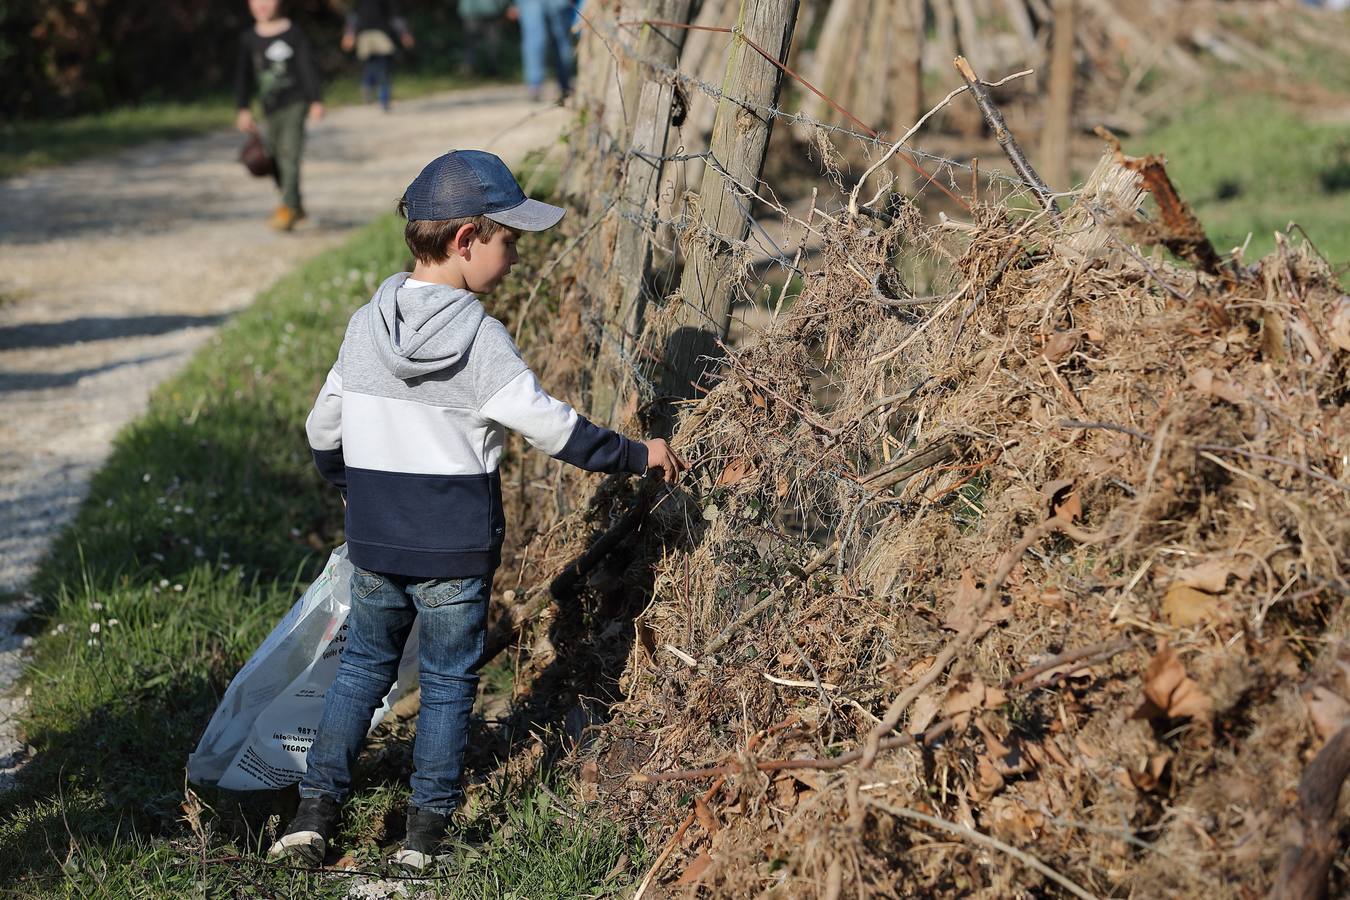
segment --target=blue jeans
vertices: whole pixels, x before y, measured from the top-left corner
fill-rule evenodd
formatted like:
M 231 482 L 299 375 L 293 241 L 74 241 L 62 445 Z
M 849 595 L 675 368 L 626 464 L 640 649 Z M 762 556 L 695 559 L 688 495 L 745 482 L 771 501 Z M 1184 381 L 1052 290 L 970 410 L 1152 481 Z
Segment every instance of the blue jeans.
M 364 92 L 372 93 L 378 88 L 378 98 L 381 106 L 387 110 L 390 105 L 390 91 L 392 56 L 388 55 L 374 55 L 369 57 L 364 61 L 361 79 L 361 86 Z
M 356 569 L 352 582 L 352 600 L 346 641 L 335 680 L 325 695 L 324 710 L 299 791 L 304 799 L 327 795 L 340 803 L 350 792 L 352 765 L 370 728 L 371 718 L 396 678 L 400 658 L 417 614 L 421 613 L 419 663 L 421 698 L 414 749 L 413 806 L 449 815 L 464 799 L 460 779 L 470 713 L 474 702 L 484 647 L 486 616 L 493 576 L 421 581 Z
M 568 28 L 573 14 L 571 4 L 557 0 L 518 0 L 517 4 L 522 40 L 522 52 L 525 80 L 531 91 L 537 91 L 543 83 L 545 68 L 551 46 L 556 75 L 561 91 L 566 94 L 571 91 L 572 47 Z

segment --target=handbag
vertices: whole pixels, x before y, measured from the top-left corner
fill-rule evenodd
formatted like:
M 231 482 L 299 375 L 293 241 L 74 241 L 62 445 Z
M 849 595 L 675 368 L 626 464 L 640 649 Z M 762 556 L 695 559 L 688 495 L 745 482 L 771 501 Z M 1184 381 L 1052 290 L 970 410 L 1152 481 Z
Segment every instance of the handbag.
M 239 159 L 251 174 L 256 177 L 265 177 L 274 175 L 276 171 L 275 162 L 259 135 L 250 133 L 241 149 L 239 155 Z

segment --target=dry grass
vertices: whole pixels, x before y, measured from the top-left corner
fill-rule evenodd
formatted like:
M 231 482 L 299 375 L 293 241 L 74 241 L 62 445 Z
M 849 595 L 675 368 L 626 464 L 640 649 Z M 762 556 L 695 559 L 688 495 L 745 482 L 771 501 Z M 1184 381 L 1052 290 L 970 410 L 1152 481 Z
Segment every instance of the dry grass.
M 1340 670 L 1349 539 L 1350 309 L 1323 262 L 1293 241 L 1250 268 L 1205 275 L 1127 243 L 1143 234 L 1134 179 L 1109 154 L 1074 208 L 1058 222 L 996 204 L 979 208 L 971 225 L 921 230 L 912 219 L 827 223 L 824 251 L 795 303 L 729 356 L 720 385 L 681 411 L 675 443 L 695 465 L 688 484 L 658 501 L 637 538 L 592 579 L 586 611 L 610 632 L 580 641 L 587 652 L 627 655 L 621 680 L 606 699 L 606 720 L 579 755 L 585 786 L 660 845 L 691 817 L 648 894 L 781 897 L 1014 895 L 1197 896 L 1258 896 L 1271 885 L 1303 767 L 1338 721 L 1333 695 L 1350 693 Z M 627 506 L 632 493 L 612 485 L 549 527 L 528 553 L 525 581 L 544 582 Z M 889 708 L 901 734 L 942 726 L 931 740 L 838 767 L 830 759 L 863 747 Z M 898 258 L 918 254 L 945 261 L 934 298 L 918 304 L 893 274 Z M 1039 662 L 1099 644 L 1102 651 L 1018 681 Z M 728 766 L 703 775 L 643 782 L 632 774 Z M 553 490 L 578 504 L 585 488 L 561 480 Z M 786 771 L 763 763 L 797 757 L 818 762 Z

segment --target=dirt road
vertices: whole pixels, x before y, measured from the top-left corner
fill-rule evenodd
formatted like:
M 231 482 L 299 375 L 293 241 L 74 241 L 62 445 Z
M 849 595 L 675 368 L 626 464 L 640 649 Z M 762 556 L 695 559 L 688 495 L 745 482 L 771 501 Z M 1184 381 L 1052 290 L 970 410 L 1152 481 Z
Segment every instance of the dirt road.
M 568 116 L 564 110 L 528 103 L 522 88 L 485 88 L 398 103 L 389 115 L 374 107 L 338 108 L 309 131 L 303 176 L 304 202 L 311 218 L 292 234 L 275 234 L 261 224 L 278 202 L 270 181 L 250 179 L 235 159 L 241 138 L 233 132 L 149 145 L 110 156 L 0 182 L 0 591 L 21 591 L 55 533 L 72 519 L 117 430 L 144 410 L 152 388 L 178 369 L 224 319 L 249 304 L 256 293 L 303 259 L 333 245 L 379 213 L 387 211 L 424 163 L 451 148 L 490 149 L 515 165 L 529 149 L 555 142 Z M 22 646 L 12 632 L 19 611 L 0 608 L 0 695 L 17 673 Z M 17 753 L 0 707 L 0 780 Z

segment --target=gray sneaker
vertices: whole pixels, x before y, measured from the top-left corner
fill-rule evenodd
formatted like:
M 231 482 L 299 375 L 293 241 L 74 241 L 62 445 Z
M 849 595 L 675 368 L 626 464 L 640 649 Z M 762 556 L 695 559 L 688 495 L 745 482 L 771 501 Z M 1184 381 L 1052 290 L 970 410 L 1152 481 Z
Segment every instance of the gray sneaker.
M 338 817 L 338 803 L 329 797 L 301 798 L 296 814 L 286 831 L 270 848 L 267 855 L 268 860 L 294 859 L 309 865 L 316 866 L 322 863 Z

